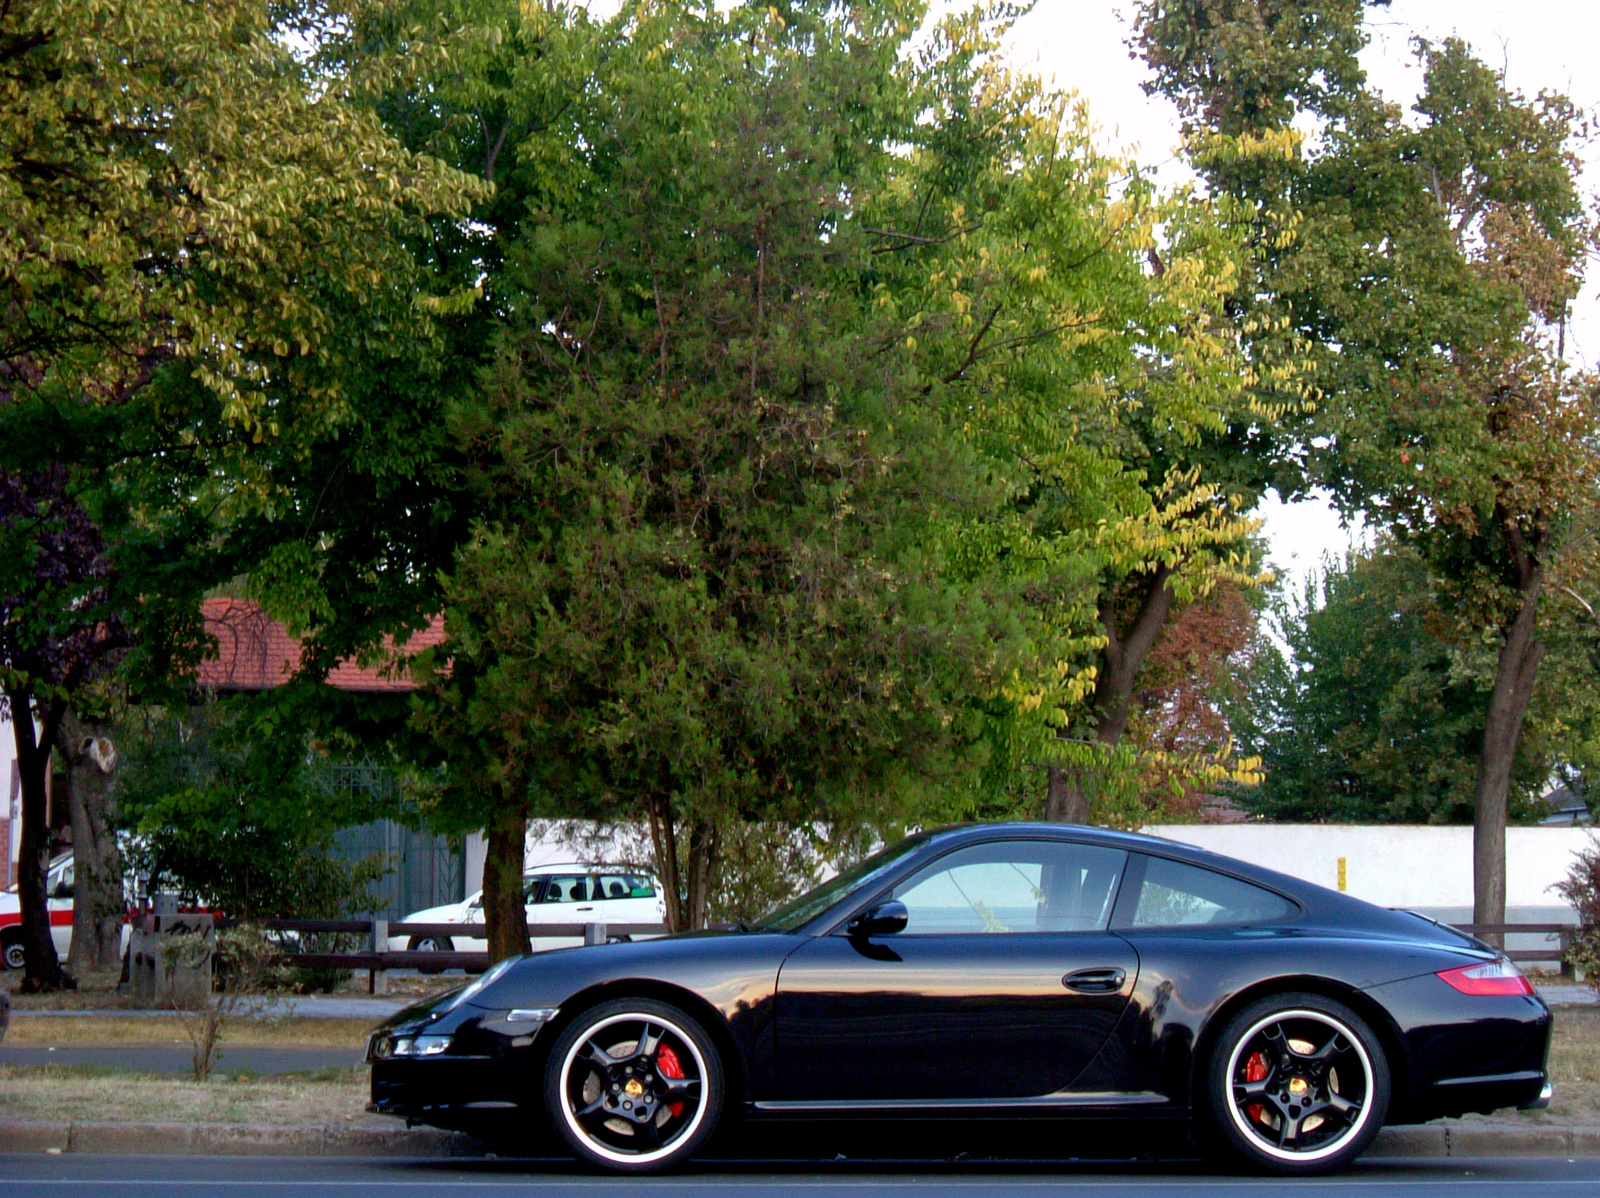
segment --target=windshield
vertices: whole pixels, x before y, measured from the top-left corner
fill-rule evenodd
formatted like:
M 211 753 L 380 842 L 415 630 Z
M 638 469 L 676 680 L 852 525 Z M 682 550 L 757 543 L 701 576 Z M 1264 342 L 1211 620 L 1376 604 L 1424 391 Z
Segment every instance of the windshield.
M 751 926 L 752 930 L 770 932 L 794 932 L 852 892 L 869 884 L 924 841 L 929 833 L 918 833 L 871 855 L 836 876 L 769 912 Z

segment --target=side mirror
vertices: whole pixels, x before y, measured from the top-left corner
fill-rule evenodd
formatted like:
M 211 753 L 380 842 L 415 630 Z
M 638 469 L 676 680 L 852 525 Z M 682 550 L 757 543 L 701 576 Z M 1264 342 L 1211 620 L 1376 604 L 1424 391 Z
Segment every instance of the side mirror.
M 847 928 L 848 934 L 854 937 L 865 937 L 896 934 L 903 931 L 908 924 L 909 913 L 904 903 L 897 900 L 890 900 L 869 909 L 851 921 Z
M 50 897 L 57 899 L 70 899 L 74 897 L 74 889 L 73 885 L 65 882 L 59 882 L 51 893 Z

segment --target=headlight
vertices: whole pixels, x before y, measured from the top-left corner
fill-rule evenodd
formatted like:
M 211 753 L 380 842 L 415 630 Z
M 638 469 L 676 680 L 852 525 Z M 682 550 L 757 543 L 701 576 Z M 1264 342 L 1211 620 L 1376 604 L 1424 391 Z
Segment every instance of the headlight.
M 412 1037 L 401 1037 L 392 1041 L 392 1054 L 396 1057 L 417 1057 L 439 1055 L 444 1053 L 448 1050 L 451 1040 L 450 1036 L 434 1036 L 425 1035 Z

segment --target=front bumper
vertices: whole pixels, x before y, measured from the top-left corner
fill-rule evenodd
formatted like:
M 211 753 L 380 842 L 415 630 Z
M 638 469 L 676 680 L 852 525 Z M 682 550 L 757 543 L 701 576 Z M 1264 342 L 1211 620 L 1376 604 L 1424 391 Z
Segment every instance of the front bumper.
M 485 1119 L 539 1105 L 542 1073 L 539 1033 L 554 1011 L 491 1011 L 465 1003 L 435 1013 L 422 1008 L 409 1018 L 398 1017 L 375 1030 L 369 1038 L 367 1058 L 371 1066 L 371 1099 L 367 1110 L 455 1130 L 480 1130 Z M 405 1051 L 424 1041 L 443 1049 L 423 1055 L 404 1055 Z

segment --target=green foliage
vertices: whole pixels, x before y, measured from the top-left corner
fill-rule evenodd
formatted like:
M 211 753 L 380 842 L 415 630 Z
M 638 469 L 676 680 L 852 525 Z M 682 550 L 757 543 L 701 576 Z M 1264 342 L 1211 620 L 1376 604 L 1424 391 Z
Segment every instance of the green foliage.
M 1573 866 L 1567 877 L 1553 889 L 1578 912 L 1578 927 L 1572 938 L 1567 960 L 1570 965 L 1583 971 L 1591 986 L 1600 988 L 1600 845 L 1591 838 L 1590 843 L 1576 854 Z
M 151 890 L 171 888 L 237 918 L 336 917 L 365 907 L 368 885 L 382 876 L 386 864 L 376 858 L 350 865 L 330 855 L 336 830 L 388 814 L 363 797 L 328 784 L 303 740 L 269 733 L 251 719 L 249 700 L 215 702 L 181 713 L 146 713 L 143 725 L 122 738 L 125 762 L 120 773 L 120 815 L 132 837 L 127 865 L 136 875 L 148 878 Z
M 1452 646 L 1440 633 L 1448 625 L 1426 567 L 1415 554 L 1391 545 L 1375 551 L 1356 552 L 1307 580 L 1301 593 L 1282 596 L 1271 614 L 1271 636 L 1263 635 L 1232 712 L 1234 730 L 1245 750 L 1261 756 L 1265 776 L 1260 786 L 1234 794 L 1238 806 L 1269 819 L 1294 822 L 1471 823 L 1477 751 L 1493 676 L 1493 661 Z M 1532 817 L 1546 762 L 1525 742 L 1514 780 L 1513 813 Z
M 996 688 L 1014 631 L 1005 606 L 987 603 L 982 584 L 942 574 L 932 527 L 992 499 L 968 452 L 942 435 L 952 413 L 940 363 L 967 334 L 929 329 L 880 298 L 897 275 L 926 267 L 885 233 L 902 147 L 949 134 L 916 126 L 915 79 L 896 53 L 911 28 L 895 4 L 852 12 L 628 8 L 605 32 L 604 76 L 566 111 L 578 146 L 571 187 L 542 195 L 541 219 L 513 244 L 497 291 L 515 303 L 481 394 L 454 413 L 483 514 L 447 581 L 448 669 L 430 686 L 417 717 L 434 744 L 493 763 L 488 775 L 456 762 L 466 801 L 530 785 L 610 815 L 649 815 L 668 892 L 682 891 L 694 923 L 705 919 L 711 880 L 675 885 L 678 828 L 714 862 L 719 829 L 740 818 L 796 822 L 881 811 L 952 769 L 973 728 L 965 704 L 974 687 Z

